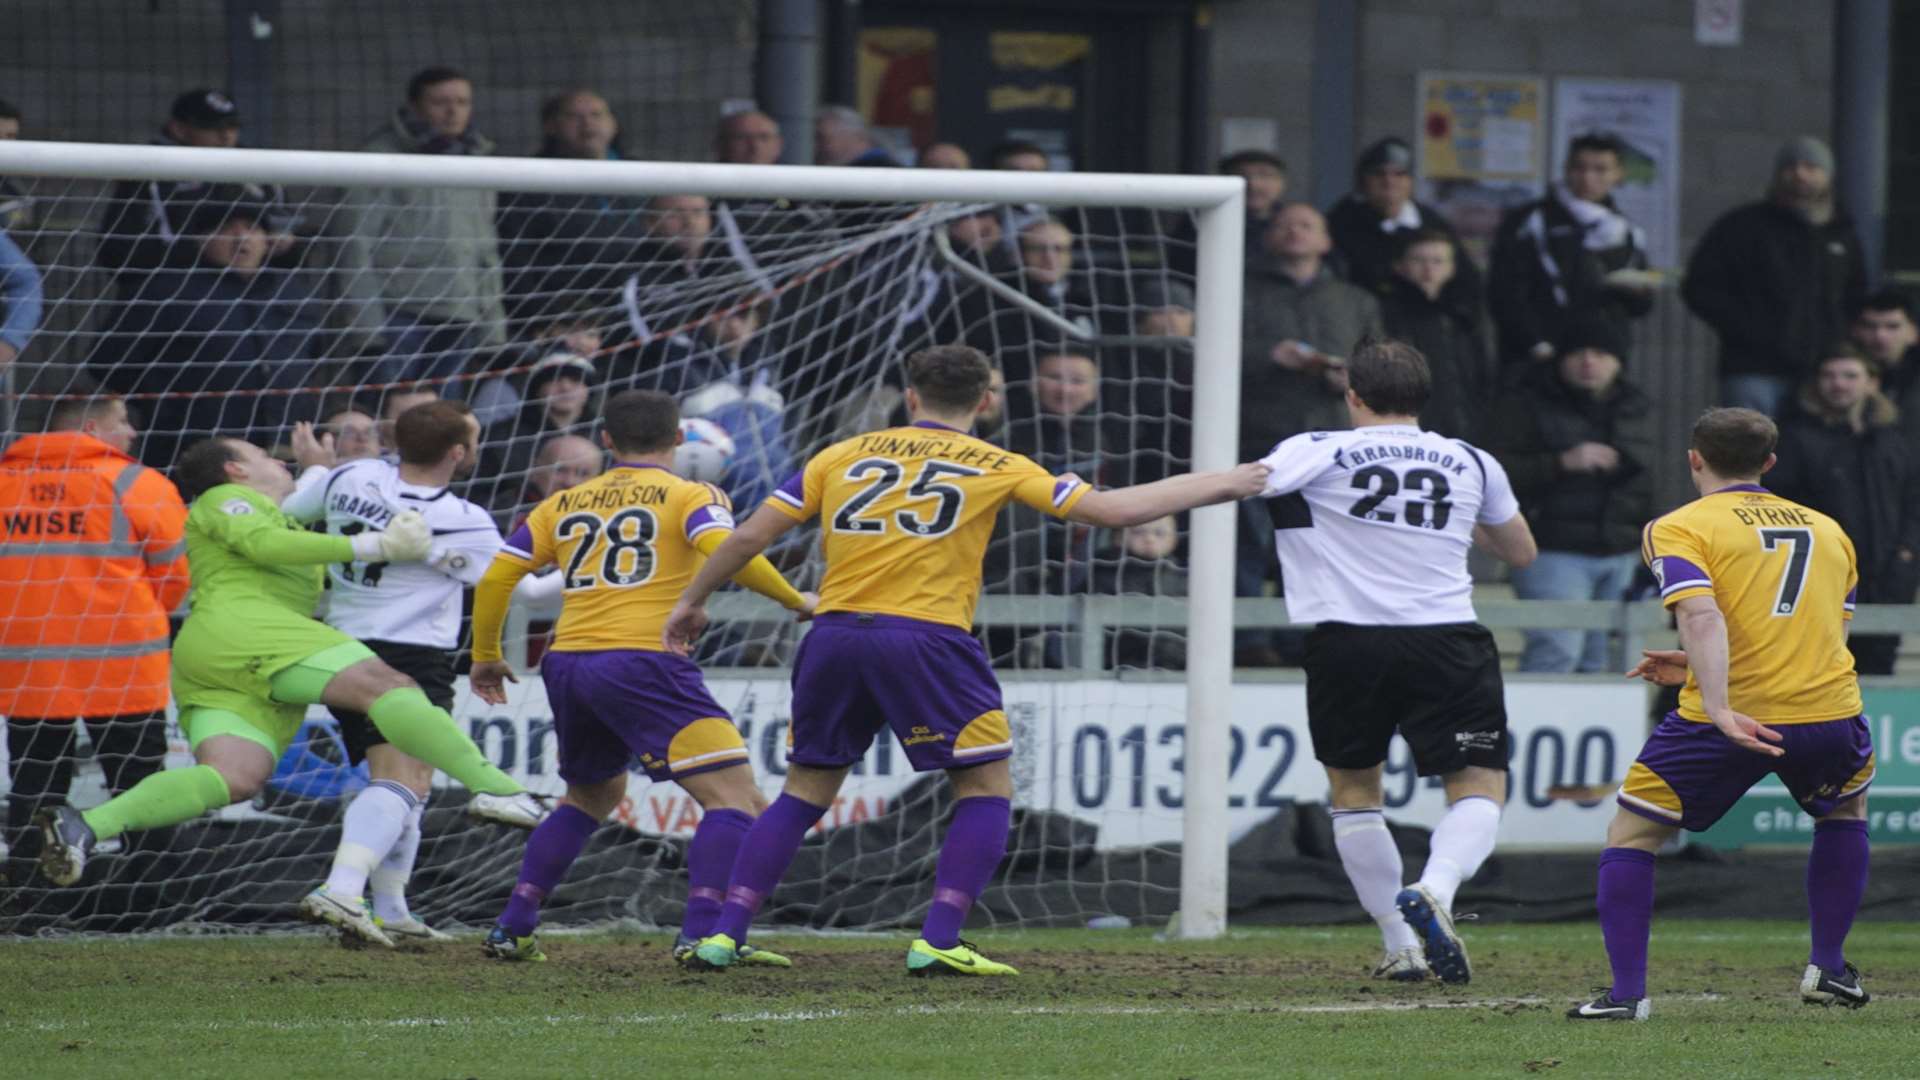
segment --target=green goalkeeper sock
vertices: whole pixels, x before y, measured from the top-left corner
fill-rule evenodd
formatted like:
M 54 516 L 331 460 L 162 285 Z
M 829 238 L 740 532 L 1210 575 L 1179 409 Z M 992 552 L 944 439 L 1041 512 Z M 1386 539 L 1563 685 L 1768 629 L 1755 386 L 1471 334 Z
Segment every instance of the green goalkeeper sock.
M 419 688 L 407 687 L 391 690 L 375 701 L 367 714 L 388 742 L 404 753 L 440 769 L 472 791 L 498 795 L 518 794 L 526 789 L 489 762 L 475 744 L 446 711 L 432 704 Z
M 119 796 L 81 814 L 97 840 L 107 840 L 130 830 L 144 830 L 187 821 L 206 812 L 223 808 L 233 802 L 228 786 L 217 770 L 206 764 L 189 768 L 166 770 L 149 776 Z

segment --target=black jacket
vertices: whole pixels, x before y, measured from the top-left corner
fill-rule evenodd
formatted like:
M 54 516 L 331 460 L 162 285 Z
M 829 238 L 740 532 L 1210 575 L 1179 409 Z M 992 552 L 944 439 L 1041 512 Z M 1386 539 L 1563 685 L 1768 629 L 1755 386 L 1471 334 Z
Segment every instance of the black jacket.
M 615 303 L 621 284 L 642 258 L 649 243 L 646 199 L 626 196 L 510 192 L 501 194 L 496 219 L 509 314 L 515 319 L 527 320 L 555 314 L 586 304 L 602 309 Z M 554 157 L 543 149 L 540 157 Z
M 1159 597 L 1184 597 L 1188 595 L 1188 572 L 1175 558 L 1148 560 L 1131 555 L 1123 549 L 1107 549 L 1095 555 L 1089 586 L 1096 595 Z M 1157 668 L 1165 670 L 1185 670 L 1187 657 L 1185 633 L 1175 628 L 1124 627 L 1107 631 L 1105 646 L 1108 666 L 1116 668 Z
M 266 184 L 215 184 L 203 181 L 154 181 L 125 180 L 117 182 L 104 209 L 94 263 L 111 277 L 124 296 L 140 288 L 147 276 L 183 259 L 174 244 L 189 232 L 190 219 L 209 198 L 230 200 L 236 193 L 259 210 L 263 227 L 272 234 L 290 233 L 303 224 L 301 216 L 289 203 L 282 187 Z M 300 265 L 305 245 L 299 243 L 271 259 L 276 268 L 291 269 Z M 150 140 L 150 146 L 179 146 L 173 139 L 163 135 Z
M 1348 281 L 1378 296 L 1383 294 L 1391 287 L 1398 235 L 1381 229 L 1382 216 L 1357 195 L 1349 195 L 1334 205 L 1326 215 L 1330 235 Z M 1450 222 L 1434 207 L 1415 201 L 1422 227 L 1438 229 L 1451 237 L 1456 271 L 1444 294 L 1449 302 L 1468 310 L 1477 310 L 1485 304 L 1485 287 L 1481 272 L 1465 248 Z
M 1850 312 L 1862 301 L 1866 285 L 1864 261 L 1852 219 L 1838 209 L 1827 223 L 1817 226 L 1798 213 L 1770 202 L 1757 202 L 1729 211 L 1711 226 L 1691 257 L 1681 292 L 1689 309 L 1715 329 L 1720 341 L 1721 374 L 1762 374 L 1799 379 L 1810 372 L 1820 350 L 1845 336 Z
M 1654 513 L 1653 475 L 1648 467 L 1656 448 L 1652 399 L 1622 377 L 1603 400 L 1570 388 L 1559 378 L 1557 365 L 1541 365 L 1529 370 L 1520 383 L 1501 397 L 1488 424 L 1486 445 L 1505 469 L 1541 550 L 1607 555 L 1633 551 L 1640 543 L 1641 530 Z M 1612 446 L 1621 456 L 1617 470 L 1605 473 L 1568 473 L 1559 465 L 1559 454 L 1586 441 Z
M 1284 370 L 1271 360 L 1272 347 L 1287 339 L 1302 342 L 1325 354 L 1346 357 L 1360 337 L 1384 330 L 1377 297 L 1337 278 L 1328 267 L 1303 286 L 1288 274 L 1277 257 L 1263 253 L 1246 260 L 1242 326 L 1240 460 L 1254 460 L 1266 455 L 1281 440 L 1306 431 L 1343 429 L 1351 425 L 1343 395 L 1331 389 L 1322 374 Z
M 1607 288 L 1603 279 L 1610 273 L 1624 269 L 1645 269 L 1649 263 L 1644 249 L 1630 240 L 1613 248 L 1590 250 L 1585 245 L 1585 229 L 1558 198 L 1551 194 L 1535 202 L 1516 208 L 1503 219 L 1494 244 L 1487 284 L 1489 310 L 1498 329 L 1500 354 L 1506 363 L 1526 362 L 1539 341 L 1559 344 L 1566 325 L 1576 318 L 1601 318 L 1611 323 L 1624 341 L 1629 320 L 1647 315 L 1653 306 L 1651 293 Z M 1548 257 L 1558 272 L 1557 277 L 1548 267 Z
M 1476 311 L 1460 309 L 1443 291 L 1437 300 L 1429 300 L 1422 290 L 1398 276 L 1381 303 L 1387 334 L 1414 345 L 1427 359 L 1432 377 L 1432 394 L 1420 417 L 1422 427 L 1453 438 L 1477 441 L 1482 417 L 1491 401 L 1496 382 L 1494 363 L 1488 344 L 1485 324 Z
M 1897 555 L 1901 549 L 1920 555 L 1920 457 L 1899 430 L 1896 407 L 1879 393 L 1867 401 L 1864 430 L 1856 432 L 1844 422 L 1830 423 L 1822 416 L 1810 392 L 1803 392 L 1780 426 L 1776 467 L 1761 480 L 1770 491 L 1829 515 L 1842 527 L 1856 548 L 1863 602 L 1912 602 L 1920 572 L 1920 560 L 1903 562 Z

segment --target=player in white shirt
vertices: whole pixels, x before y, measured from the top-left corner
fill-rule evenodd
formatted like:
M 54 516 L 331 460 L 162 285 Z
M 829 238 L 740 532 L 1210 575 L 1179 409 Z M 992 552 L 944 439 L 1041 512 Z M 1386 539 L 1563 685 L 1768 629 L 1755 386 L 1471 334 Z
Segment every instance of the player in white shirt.
M 300 522 L 324 521 L 328 532 L 345 535 L 380 529 L 397 511 L 417 510 L 432 530 L 435 542 L 425 561 L 411 564 L 347 563 L 330 565 L 325 622 L 367 644 L 380 658 L 415 680 L 432 703 L 451 710 L 454 684 L 453 657 L 460 643 L 463 591 L 478 581 L 503 542 L 491 514 L 447 489 L 453 479 L 472 473 L 480 428 L 465 403 L 438 399 L 403 411 L 394 424 L 399 463 L 369 457 L 306 471 L 281 508 Z M 351 764 L 369 763 L 370 781 L 345 811 L 342 836 L 327 882 L 301 901 L 301 914 L 378 944 L 445 939 L 409 911 L 404 892 L 417 854 L 433 769 L 390 745 L 365 715 L 334 710 Z M 534 796 L 495 797 L 475 793 L 469 804 L 470 816 L 525 828 L 535 826 L 548 808 Z M 302 424 L 294 440 L 303 460 L 327 460 L 330 448 Z M 370 879 L 373 911 L 362 903 Z
M 1474 612 L 1466 556 L 1476 541 L 1513 566 L 1530 564 L 1537 549 L 1502 467 L 1487 453 L 1417 426 L 1432 385 L 1426 359 L 1407 343 L 1366 338 L 1348 358 L 1350 431 L 1307 433 L 1284 440 L 1264 461 L 1271 469 L 1266 490 L 1291 622 L 1311 624 L 1305 654 L 1309 723 L 1315 753 L 1329 777 L 1336 846 L 1361 904 L 1381 927 L 1386 952 L 1375 977 L 1415 982 L 1433 973 L 1448 982 L 1468 982 L 1471 968 L 1450 916 L 1454 894 L 1491 852 L 1505 796 L 1508 738 L 1498 651 Z M 1433 832 L 1429 860 L 1418 883 L 1404 888 L 1402 861 L 1383 816 L 1382 766 L 1396 730 L 1409 743 L 1418 775 L 1442 777 L 1450 808 Z

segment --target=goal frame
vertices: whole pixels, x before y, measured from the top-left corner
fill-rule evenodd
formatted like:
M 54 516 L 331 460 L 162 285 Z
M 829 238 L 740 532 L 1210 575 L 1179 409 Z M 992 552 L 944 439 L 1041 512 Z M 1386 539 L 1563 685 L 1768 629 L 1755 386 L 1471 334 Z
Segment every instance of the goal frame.
M 1126 206 L 1197 214 L 1193 413 L 1192 466 L 1200 472 L 1234 467 L 1238 446 L 1245 184 L 1241 177 L 862 168 L 448 156 L 0 141 L 0 176 L 270 183 L 315 187 L 430 187 L 549 193 L 645 196 L 694 193 L 711 197 L 903 202 L 1032 203 L 1053 207 Z M 1229 834 L 1228 797 L 1234 607 L 1235 505 L 1199 509 L 1191 514 L 1187 690 L 1179 938 L 1212 939 L 1225 933 Z

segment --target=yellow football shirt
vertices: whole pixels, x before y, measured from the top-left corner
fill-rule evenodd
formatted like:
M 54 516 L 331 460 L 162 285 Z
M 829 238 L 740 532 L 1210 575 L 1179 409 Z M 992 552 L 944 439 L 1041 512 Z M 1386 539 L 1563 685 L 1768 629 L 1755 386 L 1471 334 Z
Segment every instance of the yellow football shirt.
M 552 651 L 573 652 L 624 649 L 663 651 L 663 628 L 671 610 L 704 561 L 693 541 L 707 530 L 735 528 L 726 495 L 713 485 L 684 480 L 658 465 L 619 465 L 598 477 L 552 495 L 537 506 L 496 557 L 531 571 L 556 563 L 563 575 L 562 613 L 555 630 Z
M 826 567 L 817 610 L 898 615 L 970 630 L 983 578 L 983 560 L 999 509 L 1011 500 L 1062 518 L 1092 489 L 1080 481 L 1055 477 L 1029 459 L 944 425 L 926 421 L 858 436 L 824 449 L 767 499 L 767 504 L 803 522 L 819 514 Z
M 1733 709 L 1768 724 L 1812 723 L 1853 717 L 1862 713 L 1862 701 L 1844 631 L 1855 602 L 1857 563 L 1852 542 L 1831 518 L 1748 483 L 1714 492 L 1650 523 L 1643 533 L 1643 556 L 1659 581 L 1663 602 L 1670 608 L 1689 596 L 1711 596 L 1724 616 L 1729 644 L 1729 704 Z M 1698 686 L 1691 675 L 1681 694 L 1679 713 L 1684 719 L 1706 722 Z

